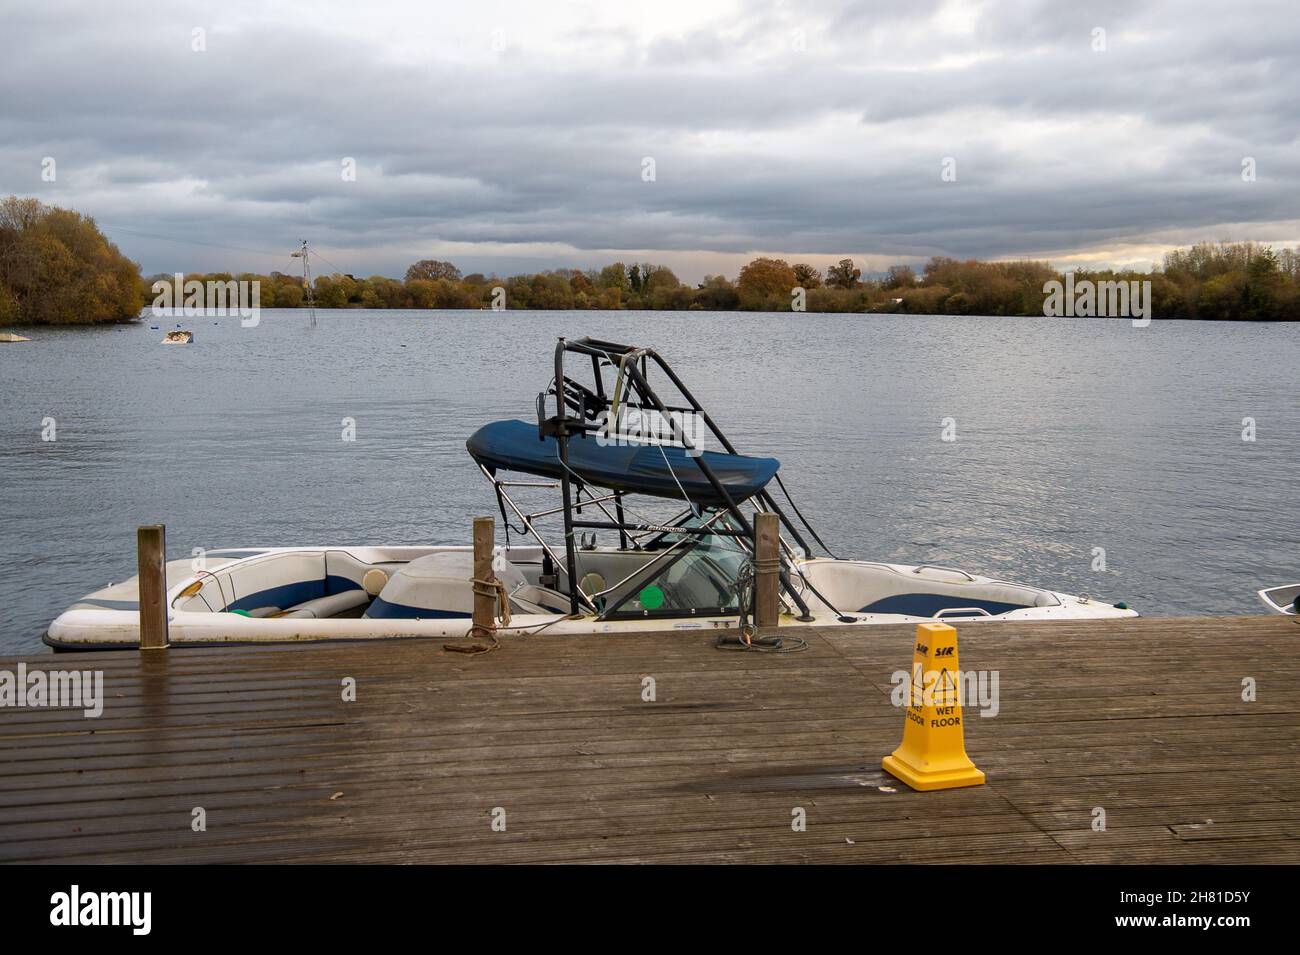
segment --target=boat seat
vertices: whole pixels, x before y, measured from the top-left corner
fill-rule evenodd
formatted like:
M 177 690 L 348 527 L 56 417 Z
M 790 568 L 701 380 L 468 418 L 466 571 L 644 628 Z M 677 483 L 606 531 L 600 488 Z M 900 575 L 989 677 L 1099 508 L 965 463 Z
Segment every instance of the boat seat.
M 467 618 L 472 616 L 474 600 L 473 584 L 473 554 L 468 552 L 445 552 L 427 555 L 411 561 L 396 571 L 364 613 L 367 618 L 397 618 L 418 619 Z M 513 599 L 521 590 L 530 586 L 520 570 L 507 561 L 503 567 L 494 571 L 496 577 L 504 584 L 507 595 Z M 530 590 L 536 598 L 544 595 L 544 588 L 532 586 Z M 528 607 L 528 612 L 539 612 Z
M 329 550 L 324 553 L 324 574 L 326 593 L 331 595 L 364 588 L 364 580 L 366 573 L 372 569 L 373 565 L 361 561 L 344 551 L 338 550 Z
M 595 550 L 597 551 L 580 551 L 577 555 L 577 563 L 579 587 L 589 594 L 594 593 L 584 585 L 584 580 L 592 574 L 603 582 L 618 582 L 640 569 L 655 554 L 644 551 L 632 551 Z M 566 568 L 561 565 L 556 568 L 558 591 L 567 591 L 568 581 Z M 603 590 L 609 585 L 605 583 L 598 589 Z
M 526 613 L 549 612 L 567 613 L 569 609 L 569 601 L 568 597 L 556 591 L 536 585 L 525 585 L 511 594 L 512 610 Z
M 287 618 L 305 618 L 322 619 L 332 617 L 369 603 L 371 597 L 364 590 L 352 589 L 307 601 L 273 616 L 280 619 Z
M 177 610 L 222 612 L 241 611 L 257 617 L 281 615 L 304 607 L 319 599 L 352 593 L 354 601 L 365 597 L 364 577 L 374 567 L 341 550 L 330 550 L 323 552 L 288 552 L 263 555 L 229 569 L 222 567 L 201 577 L 198 589 L 179 598 L 175 604 Z

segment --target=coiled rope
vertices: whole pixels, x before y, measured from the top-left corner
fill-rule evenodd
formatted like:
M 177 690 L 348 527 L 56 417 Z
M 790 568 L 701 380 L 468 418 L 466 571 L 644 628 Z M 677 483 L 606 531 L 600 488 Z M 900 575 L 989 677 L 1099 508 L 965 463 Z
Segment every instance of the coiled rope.
M 787 645 L 781 637 L 758 637 L 750 612 L 756 598 L 754 584 L 757 571 L 776 573 L 780 566 L 780 556 L 759 562 L 754 558 L 745 561 L 737 574 L 734 589 L 739 609 L 738 635 L 723 634 L 715 643 L 715 649 L 780 653 L 800 652 L 809 648 L 806 639 L 797 636 L 789 638 L 791 642 Z
M 540 624 L 523 627 L 510 627 L 510 615 L 509 600 L 503 583 L 496 579 L 488 581 L 471 579 L 475 592 L 484 596 L 495 596 L 499 612 L 495 615 L 501 619 L 501 623 L 488 628 L 472 624 L 466 635 L 466 639 L 485 638 L 492 642 L 485 644 L 444 644 L 443 649 L 449 652 L 472 654 L 486 653 L 500 648 L 499 635 L 507 630 L 516 635 L 536 634 L 564 620 L 583 619 L 581 614 L 574 616 L 562 613 Z
M 493 600 L 496 605 L 494 620 L 500 618 L 502 628 L 508 627 L 511 619 L 509 599 L 504 583 L 495 576 L 489 579 L 471 578 L 476 604 L 479 597 L 486 597 Z M 498 628 L 495 622 L 490 627 L 472 623 L 466 635 L 467 640 L 484 639 L 491 642 L 485 643 L 455 644 L 444 644 L 443 649 L 450 652 L 470 654 L 486 653 L 499 649 Z

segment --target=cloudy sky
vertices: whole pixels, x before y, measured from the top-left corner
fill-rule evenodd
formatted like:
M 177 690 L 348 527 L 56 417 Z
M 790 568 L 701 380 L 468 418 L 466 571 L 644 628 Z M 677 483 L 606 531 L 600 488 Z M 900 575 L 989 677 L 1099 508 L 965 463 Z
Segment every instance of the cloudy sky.
M 736 269 L 757 253 L 822 264 L 850 255 L 870 270 L 936 255 L 1148 266 L 1172 246 L 1224 238 L 1300 243 L 1300 19 L 1292 3 L 881 0 L 877 2 L 662 0 L 647 3 L 480 0 L 473 2 L 47 2 L 5 5 L 0 63 L 0 194 L 31 195 L 90 214 L 147 271 L 290 268 L 287 252 L 306 236 L 343 272 L 400 275 L 416 257 L 448 258 L 470 271 L 508 272 L 646 259 L 671 265 L 686 280 Z M 1253 159 L 1255 181 L 1242 178 L 1246 157 Z

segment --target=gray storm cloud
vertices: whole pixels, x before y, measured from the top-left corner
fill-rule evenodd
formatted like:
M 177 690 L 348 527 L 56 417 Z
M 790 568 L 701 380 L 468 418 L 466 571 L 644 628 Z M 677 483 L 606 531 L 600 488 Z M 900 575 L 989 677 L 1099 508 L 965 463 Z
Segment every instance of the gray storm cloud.
M 1251 238 L 1291 244 L 1300 232 L 1300 106 L 1291 91 L 1300 50 L 1300 21 L 1285 4 L 1141 3 L 891 3 L 666 5 L 620 18 L 593 4 L 488 4 L 470 13 L 444 5 L 349 5 L 163 4 L 53 4 L 5 14 L 5 56 L 0 61 L 0 193 L 31 195 L 90 214 L 148 271 L 211 267 L 276 268 L 270 254 L 307 234 L 349 272 L 399 274 L 413 258 L 439 253 L 473 270 L 511 271 L 564 264 L 591 265 L 624 253 L 669 261 L 688 279 L 762 251 L 827 259 L 847 254 L 902 261 L 937 254 L 980 257 L 1086 255 L 1124 265 L 1194 239 Z M 957 181 L 940 180 L 943 159 L 955 159 Z M 57 180 L 41 179 L 44 157 L 57 160 Z M 344 156 L 358 164 L 355 182 L 339 175 Z M 1256 182 L 1240 177 L 1245 156 L 1256 162 Z M 655 159 L 655 181 L 642 180 L 643 158 Z

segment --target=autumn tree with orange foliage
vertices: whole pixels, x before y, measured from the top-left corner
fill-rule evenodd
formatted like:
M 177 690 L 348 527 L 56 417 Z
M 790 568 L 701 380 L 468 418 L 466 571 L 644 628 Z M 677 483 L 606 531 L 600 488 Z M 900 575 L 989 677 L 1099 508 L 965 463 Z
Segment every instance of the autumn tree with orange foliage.
M 0 324 L 89 324 L 124 321 L 137 317 L 145 304 L 139 268 L 99 231 L 94 220 L 71 211 L 48 206 L 36 200 L 12 196 L 0 201 Z
M 789 308 L 792 290 L 799 285 L 795 271 L 785 260 L 761 257 L 752 261 L 741 269 L 736 286 L 742 308 L 754 310 L 780 310 Z

